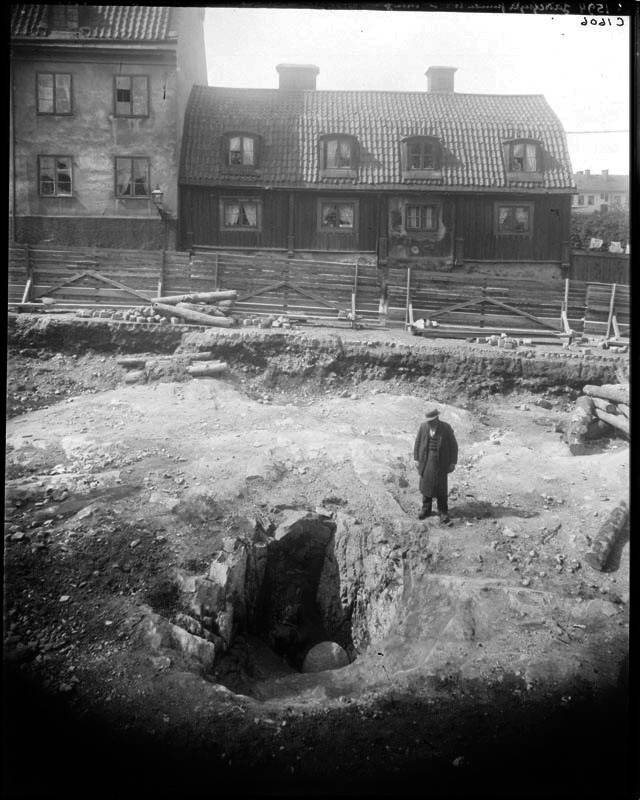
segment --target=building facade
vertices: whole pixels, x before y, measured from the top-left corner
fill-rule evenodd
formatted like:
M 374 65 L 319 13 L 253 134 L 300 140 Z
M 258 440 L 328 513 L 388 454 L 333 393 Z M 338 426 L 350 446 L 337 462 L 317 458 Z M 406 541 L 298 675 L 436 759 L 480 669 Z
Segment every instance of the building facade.
M 498 274 L 560 277 L 569 263 L 571 197 L 575 189 L 563 126 L 542 96 L 460 95 L 454 90 L 454 67 L 430 67 L 425 92 L 329 91 L 316 89 L 317 66 L 280 64 L 278 89 L 240 89 L 194 86 L 187 106 L 180 178 L 180 240 L 183 245 L 254 251 L 263 250 L 299 257 L 332 259 L 368 257 L 380 264 L 404 264 L 432 270 L 475 270 Z
M 10 183 L 10 233 L 15 242 L 142 249 L 175 246 L 178 170 L 185 105 L 192 85 L 207 83 L 203 30 L 204 8 L 133 6 L 37 5 L 13 5 L 11 10 Z M 160 210 L 151 195 L 155 188 L 163 194 Z
M 598 174 L 591 175 L 590 170 L 578 171 L 574 176 L 577 193 L 573 198 L 572 211 L 581 214 L 590 214 L 598 211 L 623 210 L 627 211 L 629 207 L 629 175 L 610 175 L 607 169 Z

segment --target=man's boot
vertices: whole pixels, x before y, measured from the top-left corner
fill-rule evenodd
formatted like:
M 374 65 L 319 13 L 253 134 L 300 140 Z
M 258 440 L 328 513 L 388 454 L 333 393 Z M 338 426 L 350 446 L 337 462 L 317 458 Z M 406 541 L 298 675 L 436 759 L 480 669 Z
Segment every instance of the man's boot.
M 423 520 L 431 516 L 432 514 L 432 504 L 431 500 L 427 501 L 425 500 L 422 507 L 421 511 L 418 516 L 418 519 Z

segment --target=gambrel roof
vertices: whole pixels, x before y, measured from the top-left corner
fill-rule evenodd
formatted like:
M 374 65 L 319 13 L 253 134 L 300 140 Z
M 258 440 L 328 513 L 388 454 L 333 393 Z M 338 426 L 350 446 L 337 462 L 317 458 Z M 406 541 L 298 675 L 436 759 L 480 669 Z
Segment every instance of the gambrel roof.
M 127 41 L 159 41 L 176 38 L 175 32 L 171 30 L 171 8 L 152 6 L 87 6 L 79 4 L 79 28 L 83 29 L 78 41 L 89 39 Z M 11 37 L 37 37 L 41 39 L 56 39 L 56 32 L 52 31 L 49 10 L 54 6 L 46 5 L 17 4 L 11 7 Z
M 558 118 L 542 95 L 487 95 L 446 92 L 350 91 L 258 89 L 243 89 L 194 86 L 186 110 L 180 183 L 194 185 L 234 185 L 315 188 L 323 187 L 371 190 L 425 187 L 449 191 L 572 192 L 574 185 L 565 133 Z M 440 140 L 443 156 L 441 177 L 416 180 L 403 179 L 399 153 L 401 140 L 410 135 L 432 136 Z M 318 140 L 322 134 L 350 134 L 358 139 L 360 154 L 357 178 L 320 178 Z M 503 154 L 503 142 L 520 138 L 538 140 L 543 147 L 543 181 L 507 180 Z M 260 135 L 260 162 L 255 174 L 230 175 L 225 165 L 223 139 L 229 131 L 243 131 Z

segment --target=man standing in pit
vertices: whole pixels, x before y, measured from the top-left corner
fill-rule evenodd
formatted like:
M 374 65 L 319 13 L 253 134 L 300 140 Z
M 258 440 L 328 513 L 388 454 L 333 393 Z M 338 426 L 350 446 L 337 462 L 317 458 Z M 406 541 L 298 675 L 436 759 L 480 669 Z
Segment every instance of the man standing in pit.
M 440 420 L 438 409 L 432 409 L 426 415 L 426 421 L 421 424 L 414 444 L 414 458 L 420 477 L 419 487 L 423 497 L 422 509 L 417 518 L 422 520 L 432 515 L 432 498 L 437 499 L 437 510 L 441 523 L 451 524 L 448 514 L 448 476 L 455 468 L 458 456 L 458 444 L 451 425 Z

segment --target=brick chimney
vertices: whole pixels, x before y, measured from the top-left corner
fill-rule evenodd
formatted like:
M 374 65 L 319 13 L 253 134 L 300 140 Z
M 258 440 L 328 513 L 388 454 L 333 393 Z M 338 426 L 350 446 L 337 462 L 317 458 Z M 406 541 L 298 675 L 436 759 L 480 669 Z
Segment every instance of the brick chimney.
M 584 175 L 587 177 L 591 176 L 590 175 L 590 171 L 589 169 L 585 169 L 584 171 Z
M 426 72 L 428 83 L 428 92 L 454 93 L 454 74 L 457 68 L 444 66 L 430 66 Z
M 604 180 L 608 179 L 609 170 L 608 169 L 604 169 L 603 171 L 602 169 L 602 177 L 606 179 Z
M 319 68 L 311 64 L 280 64 L 275 67 L 279 75 L 279 89 L 284 90 L 316 90 L 316 78 L 319 72 Z

